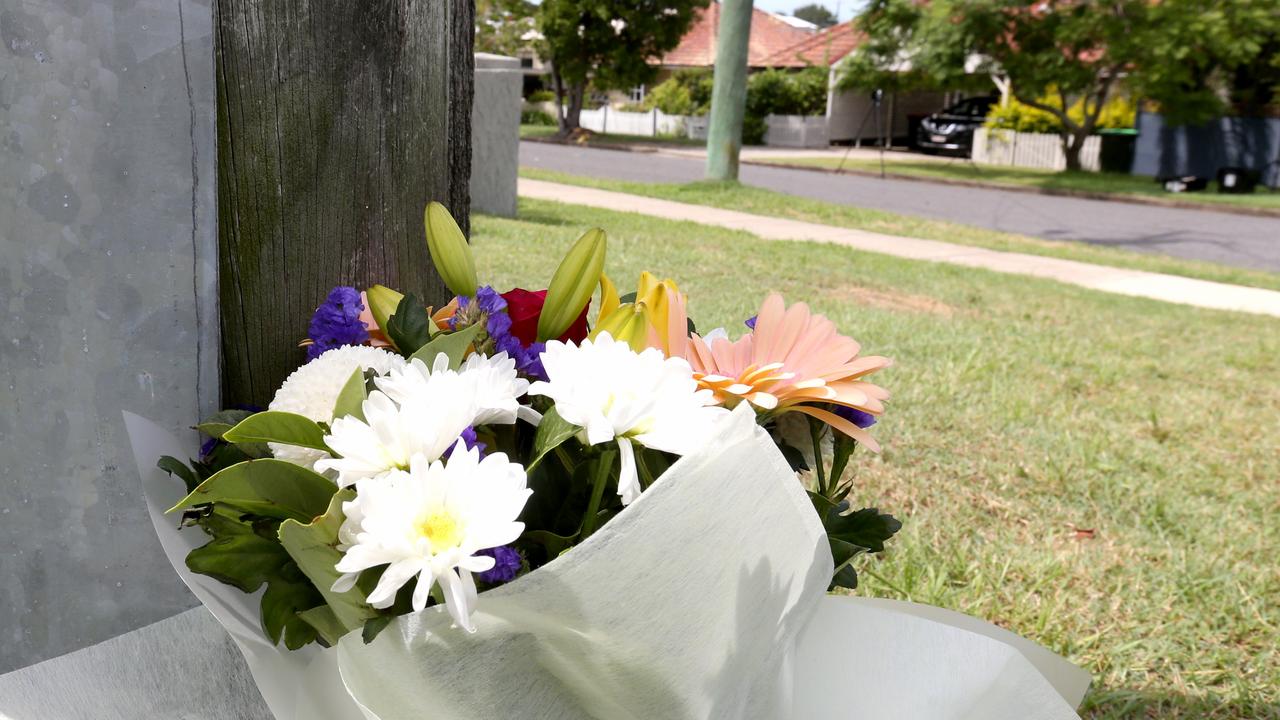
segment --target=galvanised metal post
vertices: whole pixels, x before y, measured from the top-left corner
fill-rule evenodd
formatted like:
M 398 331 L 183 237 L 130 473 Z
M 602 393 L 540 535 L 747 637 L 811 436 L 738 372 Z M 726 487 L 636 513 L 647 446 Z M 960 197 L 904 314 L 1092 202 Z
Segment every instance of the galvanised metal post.
M 753 0 L 724 0 L 721 5 L 712 100 L 707 141 L 706 178 L 714 180 L 736 180 L 738 176 L 747 85 L 749 40 L 753 8 Z

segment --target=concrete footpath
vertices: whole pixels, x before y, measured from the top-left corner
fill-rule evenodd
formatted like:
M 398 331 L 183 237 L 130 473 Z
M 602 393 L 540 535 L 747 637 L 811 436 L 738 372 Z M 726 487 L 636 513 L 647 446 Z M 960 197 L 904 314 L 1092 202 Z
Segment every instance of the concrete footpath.
M 1136 270 L 1130 270 L 1042 256 L 992 250 L 944 242 L 889 235 L 801 221 L 771 217 L 602 190 L 520 178 L 518 192 L 520 196 L 718 226 L 748 232 L 764 239 L 830 242 L 869 252 L 1049 279 L 1096 290 L 1212 309 L 1236 311 L 1280 317 L 1280 292 Z

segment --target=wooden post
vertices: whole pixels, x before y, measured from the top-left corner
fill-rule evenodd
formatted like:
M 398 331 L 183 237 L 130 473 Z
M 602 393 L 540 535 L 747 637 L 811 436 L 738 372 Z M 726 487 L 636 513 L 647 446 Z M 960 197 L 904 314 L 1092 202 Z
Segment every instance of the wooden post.
M 360 0 L 349 3 L 302 0 L 213 0 L 217 94 L 219 258 L 223 404 L 265 406 L 283 379 L 305 359 L 297 343 L 305 337 L 311 314 L 332 286 L 383 283 L 437 304 L 449 295 L 430 263 L 424 236 L 423 213 L 427 201 L 438 200 L 449 208 L 465 232 L 469 232 L 470 118 L 474 77 L 473 39 L 474 7 L 470 0 Z
M 724 0 L 721 6 L 707 145 L 706 178 L 714 180 L 737 180 L 747 88 L 750 31 L 753 12 L 753 0 Z

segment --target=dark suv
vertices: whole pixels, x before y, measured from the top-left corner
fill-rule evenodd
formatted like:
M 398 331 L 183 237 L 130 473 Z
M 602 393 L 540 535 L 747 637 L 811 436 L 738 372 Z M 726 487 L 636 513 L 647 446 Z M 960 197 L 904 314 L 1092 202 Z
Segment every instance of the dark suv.
M 917 134 L 916 143 L 918 148 L 927 153 L 953 153 L 968 156 L 972 153 L 973 132 L 983 124 L 988 113 L 998 99 L 993 97 L 976 97 L 963 100 L 941 111 L 928 116 L 921 121 Z

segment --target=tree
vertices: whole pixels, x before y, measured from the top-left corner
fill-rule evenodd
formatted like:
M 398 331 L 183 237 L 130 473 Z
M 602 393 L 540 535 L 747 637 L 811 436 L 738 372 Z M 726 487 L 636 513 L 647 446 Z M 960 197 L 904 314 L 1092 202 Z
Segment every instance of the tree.
M 1149 0 L 1113 0 L 1104 3 L 1091 0 L 937 0 L 923 5 L 912 0 L 874 0 L 858 21 L 862 30 L 874 39 L 861 47 L 842 79 L 843 86 L 899 87 L 924 85 L 947 88 L 972 85 L 975 78 L 992 78 L 1007 86 L 1018 101 L 1055 116 L 1061 124 L 1059 133 L 1068 170 L 1079 170 L 1082 145 L 1097 126 L 1098 119 L 1121 74 L 1141 64 L 1160 29 L 1153 22 Z
M 838 23 L 838 19 L 836 15 L 824 5 L 813 3 L 796 8 L 793 13 L 794 17 L 807 21 L 816 25 L 820 28 L 824 28 L 832 26 Z
M 539 30 L 544 37 L 542 48 L 543 57 L 550 60 L 558 107 L 568 106 L 560 118 L 562 134 L 578 129 L 588 81 L 600 89 L 624 89 L 646 83 L 655 76 L 657 68 L 648 64 L 677 46 L 699 12 L 708 6 L 708 0 L 543 0 L 537 14 Z
M 1235 0 L 1225 3 L 1208 0 L 1167 0 L 1152 8 L 1153 21 L 1164 30 L 1154 38 L 1149 58 L 1131 79 L 1131 84 L 1148 99 L 1156 103 L 1167 119 L 1174 122 L 1198 122 L 1226 113 L 1248 116 L 1259 116 L 1280 111 L 1280 9 L 1274 0 Z
M 476 20 L 475 51 L 510 56 L 516 56 L 520 51 L 533 45 L 530 35 L 536 30 L 535 15 L 538 7 L 528 0 L 476 0 Z

